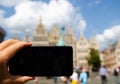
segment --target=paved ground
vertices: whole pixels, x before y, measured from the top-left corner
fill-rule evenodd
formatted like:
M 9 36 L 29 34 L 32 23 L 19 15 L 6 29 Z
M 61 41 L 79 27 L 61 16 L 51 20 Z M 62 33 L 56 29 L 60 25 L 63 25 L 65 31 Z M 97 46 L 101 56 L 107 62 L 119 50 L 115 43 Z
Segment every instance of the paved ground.
M 100 77 L 99 78 L 98 74 L 92 74 L 88 83 L 89 84 L 101 84 Z M 49 79 L 43 78 L 39 78 L 38 84 L 54 84 L 52 77 L 51 79 Z M 108 78 L 107 84 L 116 84 L 114 82 L 114 78 L 112 74 L 110 74 L 109 73 Z M 30 81 L 25 84 L 35 84 L 34 81 Z M 57 79 L 59 79 L 57 84 L 65 84 L 61 82 L 60 78 Z M 71 82 L 67 83 L 70 84 L 70 83 Z

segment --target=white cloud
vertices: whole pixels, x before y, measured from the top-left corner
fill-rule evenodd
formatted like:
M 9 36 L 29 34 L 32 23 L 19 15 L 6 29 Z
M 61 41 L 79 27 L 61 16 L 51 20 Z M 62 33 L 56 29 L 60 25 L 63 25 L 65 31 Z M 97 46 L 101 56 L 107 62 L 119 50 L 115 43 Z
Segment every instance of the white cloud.
M 93 3 L 95 4 L 99 4 L 101 1 L 102 0 L 97 0 Z
M 0 28 L 3 23 L 3 19 L 4 21 L 3 17 L 4 18 L 5 11 L 1 10 L 0 11 Z
M 87 25 L 85 20 L 83 18 L 81 14 L 77 13 L 76 8 L 74 8 L 72 4 L 66 0 L 52 0 L 48 3 L 43 2 L 39 1 L 35 2 L 37 1 L 26 1 L 22 0 L 24 1 L 18 4 L 14 7 L 15 9 L 15 14 L 7 18 L 4 18 L 3 22 L 5 23 L 1 24 L 5 28 L 6 28 L 11 31 L 20 30 L 25 30 L 25 28 L 29 28 L 32 31 L 37 25 L 40 19 L 40 17 L 42 18 L 42 22 L 44 23 L 46 28 L 49 29 L 54 25 L 52 24 L 58 24 L 59 28 L 61 26 L 69 26 L 74 30 L 72 31 L 76 30 L 75 31 L 77 30 L 77 33 L 80 33 L 80 31 L 84 31 L 86 26 Z
M 28 0 L 0 0 L 0 5 L 7 7 L 15 6 L 16 5 L 20 3 L 21 2 L 26 1 L 30 1 Z
M 0 18 L 3 18 L 5 12 L 2 10 L 0 10 Z
M 88 3 L 88 6 L 93 6 L 101 3 L 101 0 L 95 0 L 92 2 Z
M 107 29 L 102 33 L 104 34 L 98 34 L 96 37 L 97 40 L 101 46 L 101 49 L 105 48 L 105 47 L 110 45 L 114 43 L 119 39 L 120 39 L 120 25 L 117 25 L 112 27 L 108 29 Z

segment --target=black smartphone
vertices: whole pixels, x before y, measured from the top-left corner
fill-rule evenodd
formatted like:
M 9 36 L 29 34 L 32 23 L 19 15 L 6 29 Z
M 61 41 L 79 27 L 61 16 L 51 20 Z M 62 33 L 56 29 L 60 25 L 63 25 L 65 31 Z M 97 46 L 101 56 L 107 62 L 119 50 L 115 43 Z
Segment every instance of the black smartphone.
M 73 50 L 71 46 L 32 46 L 30 47 L 26 47 L 17 52 L 9 61 L 8 64 L 9 68 L 9 72 L 13 75 L 17 75 L 32 76 L 68 76 L 72 75 L 73 71 Z

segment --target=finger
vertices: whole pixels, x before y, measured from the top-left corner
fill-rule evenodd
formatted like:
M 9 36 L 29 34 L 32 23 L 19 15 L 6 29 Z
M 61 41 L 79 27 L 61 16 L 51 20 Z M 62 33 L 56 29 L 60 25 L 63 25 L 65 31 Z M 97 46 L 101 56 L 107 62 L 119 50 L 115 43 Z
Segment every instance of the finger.
M 24 83 L 30 80 L 33 80 L 35 78 L 28 76 L 16 76 L 15 78 L 15 82 L 19 84 L 20 82 L 20 84 L 23 83 Z
M 1 55 L 2 53 L 1 59 L 3 60 L 1 61 L 8 62 L 9 59 L 15 55 L 15 53 L 24 47 L 29 46 L 31 46 L 31 43 L 27 42 L 18 42 L 14 44 L 9 46 L 5 49 L 0 52 Z
M 1 43 L 0 46 L 0 51 L 4 49 L 10 45 L 15 43 L 19 41 L 18 40 L 10 39 L 8 40 L 7 40 Z

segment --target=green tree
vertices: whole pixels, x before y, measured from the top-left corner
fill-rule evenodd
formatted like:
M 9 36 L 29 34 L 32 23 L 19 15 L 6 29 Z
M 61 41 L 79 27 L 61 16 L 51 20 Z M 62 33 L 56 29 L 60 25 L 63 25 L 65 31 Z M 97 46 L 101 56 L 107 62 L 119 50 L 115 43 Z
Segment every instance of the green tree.
M 99 68 L 101 63 L 100 56 L 99 55 L 99 51 L 92 48 L 91 47 L 89 55 L 87 59 L 88 63 L 88 65 L 94 67 L 95 68 Z

